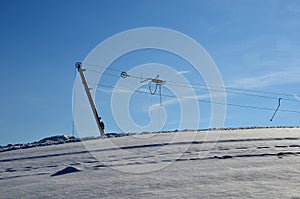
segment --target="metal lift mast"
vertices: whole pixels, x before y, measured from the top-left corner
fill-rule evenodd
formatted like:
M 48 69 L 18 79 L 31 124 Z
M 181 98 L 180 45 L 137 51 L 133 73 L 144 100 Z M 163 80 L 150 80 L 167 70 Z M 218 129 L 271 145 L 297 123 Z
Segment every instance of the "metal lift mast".
M 101 136 L 103 139 L 105 136 L 104 129 L 102 127 L 100 118 L 95 105 L 94 101 L 90 92 L 90 90 L 87 83 L 86 78 L 84 74 L 85 69 L 82 69 L 82 64 L 79 62 L 76 63 L 76 68 L 77 68 L 79 73 L 82 80 L 83 85 L 87 95 L 91 108 L 95 119 Z

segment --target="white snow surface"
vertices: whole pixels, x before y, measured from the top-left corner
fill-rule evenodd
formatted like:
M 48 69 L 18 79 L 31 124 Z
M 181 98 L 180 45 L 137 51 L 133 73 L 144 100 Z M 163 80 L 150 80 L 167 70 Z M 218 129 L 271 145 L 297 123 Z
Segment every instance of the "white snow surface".
M 300 128 L 263 128 L 255 129 L 219 130 L 211 131 L 193 131 L 137 135 L 124 137 L 92 140 L 80 142 L 10 151 L 0 153 L 0 198 L 294 198 L 300 198 Z M 75 172 L 61 172 L 76 170 Z

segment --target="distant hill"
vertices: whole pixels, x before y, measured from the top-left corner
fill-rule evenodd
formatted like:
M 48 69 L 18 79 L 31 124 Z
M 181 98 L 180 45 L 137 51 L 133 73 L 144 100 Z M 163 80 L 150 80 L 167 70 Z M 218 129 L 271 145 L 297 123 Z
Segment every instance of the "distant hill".
M 17 144 L 9 144 L 5 146 L 0 146 L 0 152 L 4 152 L 14 150 L 24 149 L 36 147 L 40 147 L 45 146 L 62 144 L 75 142 L 79 142 L 87 140 L 97 139 L 100 137 L 93 137 L 77 138 L 73 136 L 63 135 L 58 135 L 56 136 L 47 137 L 45 138 L 31 143 Z M 183 130 L 174 130 L 166 131 L 154 132 L 132 133 L 106 133 L 106 138 L 110 138 L 128 136 L 138 134 L 162 133 L 182 132 L 191 131 L 202 131 L 223 130 L 233 130 L 252 129 L 256 129 L 277 128 L 299 128 L 299 126 L 277 126 L 261 127 L 254 126 L 250 127 L 244 127 L 230 128 L 232 127 L 226 128 L 213 128 L 207 129 L 191 130 L 187 129 Z

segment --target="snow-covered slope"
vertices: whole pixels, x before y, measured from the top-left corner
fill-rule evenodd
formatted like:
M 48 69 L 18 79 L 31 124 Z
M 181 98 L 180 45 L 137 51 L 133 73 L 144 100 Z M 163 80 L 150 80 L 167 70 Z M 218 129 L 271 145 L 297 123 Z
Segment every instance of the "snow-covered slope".
M 176 132 L 172 133 L 136 135 L 124 137 L 94 140 L 10 151 L 0 153 L 0 198 L 137 198 L 246 198 L 300 198 L 300 128 L 267 128 L 265 129 L 256 129 Z

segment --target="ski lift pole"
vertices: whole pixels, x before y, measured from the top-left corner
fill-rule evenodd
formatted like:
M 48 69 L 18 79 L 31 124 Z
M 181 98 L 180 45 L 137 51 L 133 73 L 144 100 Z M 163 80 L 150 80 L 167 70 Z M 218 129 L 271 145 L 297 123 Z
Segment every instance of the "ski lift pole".
M 101 137 L 104 138 L 105 136 L 104 129 L 102 127 L 99 115 L 96 108 L 95 104 L 89 89 L 88 84 L 86 80 L 86 78 L 84 74 L 85 69 L 82 69 L 82 64 L 79 62 L 76 63 L 76 68 L 77 68 L 79 73 L 82 80 L 83 85 L 87 95 L 91 108 L 99 130 Z

